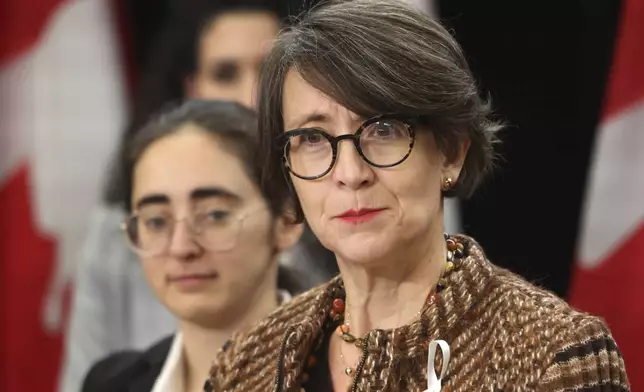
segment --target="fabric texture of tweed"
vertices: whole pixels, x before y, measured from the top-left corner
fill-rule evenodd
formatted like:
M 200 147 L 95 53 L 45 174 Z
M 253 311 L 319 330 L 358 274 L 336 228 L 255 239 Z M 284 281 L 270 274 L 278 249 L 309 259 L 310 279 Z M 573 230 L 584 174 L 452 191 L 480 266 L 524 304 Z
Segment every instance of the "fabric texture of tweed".
M 451 357 L 442 391 L 630 391 L 623 360 L 609 330 L 601 319 L 575 311 L 553 294 L 529 283 L 518 276 L 489 262 L 476 242 L 469 237 L 457 236 L 458 240 L 465 245 L 466 255 L 446 278 L 448 284 L 434 304 L 425 308 L 417 321 L 393 330 L 373 330 L 366 336 L 368 344 L 363 368 L 356 371 L 354 385 L 350 391 L 424 391 L 427 387 L 428 342 L 437 339 L 446 340 L 450 346 Z M 210 384 L 214 391 L 234 392 L 300 392 L 302 370 L 314 343 L 323 331 L 334 298 L 345 297 L 341 276 L 327 283 L 300 295 L 249 330 L 236 334 L 218 354 L 211 372 Z M 442 365 L 440 355 L 435 366 L 437 373 Z

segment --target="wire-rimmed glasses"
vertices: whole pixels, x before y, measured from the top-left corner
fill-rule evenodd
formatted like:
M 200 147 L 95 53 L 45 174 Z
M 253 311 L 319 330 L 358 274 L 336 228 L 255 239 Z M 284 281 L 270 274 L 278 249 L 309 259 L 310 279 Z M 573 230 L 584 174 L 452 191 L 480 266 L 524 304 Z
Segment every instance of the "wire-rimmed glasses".
M 266 208 L 262 206 L 249 212 L 243 212 L 234 209 L 217 207 L 196 212 L 186 217 L 178 218 L 166 211 L 160 211 L 156 209 L 142 209 L 126 218 L 121 227 L 125 234 L 129 243 L 135 252 L 142 256 L 157 256 L 167 253 L 171 245 L 177 225 L 180 221 L 185 221 L 194 241 L 206 250 L 222 252 L 231 250 L 238 244 L 240 235 L 245 220 L 253 213 Z
M 407 159 L 411 152 L 415 141 L 415 135 L 411 125 L 413 118 L 393 115 L 382 115 L 366 120 L 354 134 L 348 134 L 335 137 L 318 128 L 301 128 L 288 131 L 278 137 L 278 142 L 283 148 L 283 161 L 286 168 L 297 177 L 307 180 L 314 180 L 323 177 L 331 171 L 337 159 L 338 151 L 338 143 L 343 140 L 352 140 L 355 147 L 362 159 L 372 166 L 382 168 L 392 167 L 398 165 Z

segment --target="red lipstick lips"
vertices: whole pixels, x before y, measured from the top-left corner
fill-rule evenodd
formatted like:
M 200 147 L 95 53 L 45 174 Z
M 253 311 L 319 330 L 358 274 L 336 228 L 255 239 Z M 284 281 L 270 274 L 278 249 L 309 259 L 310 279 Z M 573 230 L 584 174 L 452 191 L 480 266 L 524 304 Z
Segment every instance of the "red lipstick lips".
M 351 209 L 346 211 L 340 215 L 337 216 L 337 218 L 348 223 L 356 224 L 366 222 L 371 220 L 375 218 L 378 214 L 384 210 L 381 208 L 377 209 L 365 208 L 357 210 Z

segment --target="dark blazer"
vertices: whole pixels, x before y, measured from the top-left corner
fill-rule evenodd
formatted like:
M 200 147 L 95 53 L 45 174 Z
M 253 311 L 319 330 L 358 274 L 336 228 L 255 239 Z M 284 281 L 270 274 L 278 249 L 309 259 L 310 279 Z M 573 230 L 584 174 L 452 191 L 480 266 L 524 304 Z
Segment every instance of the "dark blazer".
M 162 369 L 169 352 L 174 337 L 173 335 L 163 339 L 145 351 L 125 351 L 112 354 L 93 365 L 83 381 L 82 392 L 150 392 Z

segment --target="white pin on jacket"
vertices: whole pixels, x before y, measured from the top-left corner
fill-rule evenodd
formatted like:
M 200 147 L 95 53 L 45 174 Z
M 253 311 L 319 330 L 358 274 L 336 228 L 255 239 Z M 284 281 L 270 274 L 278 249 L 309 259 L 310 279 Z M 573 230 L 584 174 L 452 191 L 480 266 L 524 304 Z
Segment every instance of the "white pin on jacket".
M 448 343 L 443 340 L 434 340 L 429 344 L 428 363 L 427 373 L 428 387 L 424 392 L 440 392 L 442 387 L 442 381 L 447 371 L 450 359 L 450 349 Z M 440 375 L 440 377 L 437 377 L 434 366 L 437 348 L 439 345 L 441 349 L 443 360 Z

